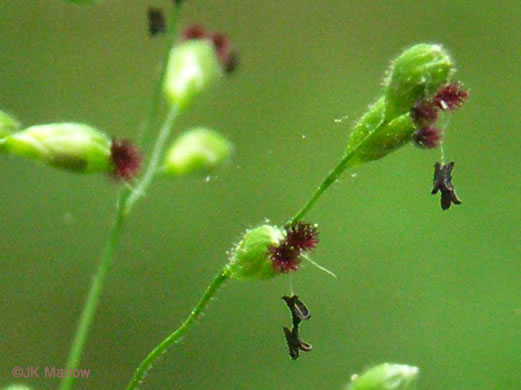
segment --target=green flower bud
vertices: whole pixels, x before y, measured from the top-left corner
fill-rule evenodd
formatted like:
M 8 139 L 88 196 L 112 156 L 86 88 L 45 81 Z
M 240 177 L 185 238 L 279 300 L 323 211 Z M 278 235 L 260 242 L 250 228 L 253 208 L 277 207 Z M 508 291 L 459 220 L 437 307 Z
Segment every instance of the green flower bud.
M 181 175 L 198 172 L 205 173 L 209 173 L 215 170 L 225 161 L 229 158 L 233 148 L 231 143 L 219 133 L 209 129 L 203 128 L 194 128 L 179 136 L 170 147 L 167 152 L 163 170 L 166 174 Z
M 14 385 L 10 385 L 3 388 L 3 390 L 32 390 L 32 388 L 28 386 L 24 385 L 16 384 L 12 384 Z
M 346 390 L 414 390 L 416 387 L 416 380 L 419 368 L 411 366 L 387 363 L 385 363 L 371 368 L 365 372 L 360 376 L 354 375 L 351 382 L 347 387 Z
M 208 40 L 197 39 L 185 41 L 173 47 L 171 51 L 167 66 L 167 71 L 163 88 L 166 97 L 170 103 L 176 105 L 181 109 L 185 108 L 191 101 L 194 97 L 210 85 L 210 83 L 220 75 L 221 70 L 216 51 L 212 43 Z
M 269 279 L 280 274 L 273 266 L 268 253 L 269 247 L 277 246 L 280 241 L 284 239 L 284 234 L 282 230 L 272 225 L 263 225 L 247 231 L 240 242 L 233 251 L 228 265 L 224 273 L 229 277 L 237 280 L 256 279 Z
M 447 53 L 440 45 L 426 44 L 417 44 L 406 50 L 394 61 L 391 67 L 389 76 L 386 82 L 385 89 L 386 108 L 384 117 L 385 121 L 389 121 L 397 117 L 410 111 L 417 101 L 426 97 L 430 98 L 433 95 L 445 84 L 449 82 L 455 70 L 454 66 L 451 59 Z
M 418 130 L 419 124 L 424 123 L 426 128 L 435 121 L 437 116 L 435 104 L 429 100 L 438 93 L 442 87 L 447 85 L 455 70 L 448 55 L 439 45 L 419 44 L 406 50 L 393 63 L 389 77 L 386 83 L 384 96 L 380 98 L 358 122 L 349 139 L 346 154 L 351 155 L 345 164 L 345 168 L 355 166 L 362 163 L 379 159 L 413 140 L 415 134 Z M 423 102 L 423 106 L 418 106 L 419 102 Z
M 20 127 L 20 124 L 12 117 L 6 113 L 2 111 L 0 111 L 0 138 L 6 137 L 7 136 L 14 132 L 18 131 Z
M 380 98 L 358 122 L 349 139 L 346 154 L 355 153 L 348 162 L 347 167 L 353 167 L 365 162 L 379 159 L 404 145 L 412 140 L 416 127 L 409 113 L 404 114 L 389 122 L 383 122 L 383 115 L 385 108 L 385 98 Z
M 75 123 L 58 123 L 33 126 L 0 140 L 0 152 L 5 152 L 43 162 L 52 166 L 76 172 L 88 173 L 95 172 L 109 172 L 113 167 L 110 159 L 111 147 L 111 140 L 104 134 L 87 125 Z
M 369 109 L 369 110 L 359 121 L 350 135 L 347 147 L 346 154 L 352 153 L 363 144 L 366 140 L 383 121 L 383 114 L 385 107 L 385 99 L 382 97 L 375 102 Z M 355 155 L 350 159 L 349 166 L 355 166 L 364 160 L 361 155 Z

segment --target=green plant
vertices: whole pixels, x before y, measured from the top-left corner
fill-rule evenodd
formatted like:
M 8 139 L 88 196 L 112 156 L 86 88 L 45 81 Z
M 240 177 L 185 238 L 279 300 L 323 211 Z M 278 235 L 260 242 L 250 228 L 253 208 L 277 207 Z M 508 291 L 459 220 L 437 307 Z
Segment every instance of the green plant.
M 263 225 L 245 233 L 243 239 L 234 249 L 230 260 L 216 276 L 185 322 L 148 355 L 138 369 L 128 388 L 135 388 L 153 361 L 187 331 L 223 282 L 227 280 L 267 279 L 298 269 L 298 265 L 316 245 L 318 232 L 313 226 L 301 221 L 326 190 L 349 168 L 381 158 L 410 142 L 426 148 L 439 146 L 441 134 L 434 126 L 439 111 L 450 111 L 460 106 L 468 96 L 461 86 L 453 82 L 454 67 L 448 54 L 438 45 L 420 44 L 407 50 L 393 63 L 382 95 L 355 126 L 343 156 L 337 166 L 328 174 L 307 203 L 282 227 Z M 221 162 L 224 158 L 198 160 L 191 152 L 189 158 L 181 156 L 181 164 L 170 164 L 172 159 L 167 158 L 161 169 L 161 162 L 171 130 L 178 116 L 192 101 L 220 72 L 220 67 L 229 68 L 231 63 L 222 60 L 207 40 L 189 40 L 173 47 L 165 62 L 150 116 L 149 125 L 141 136 L 145 143 L 157 117 L 161 90 L 165 93 L 170 110 L 157 136 L 147 168 L 133 189 L 124 188 L 119 196 L 117 213 L 112 231 L 108 238 L 98 271 L 84 308 L 67 367 L 74 368 L 78 366 L 81 355 L 102 289 L 105 276 L 110 266 L 126 219 L 135 204 L 144 194 L 157 174 L 163 171 L 177 174 L 212 168 L 213 160 Z M 128 142 L 113 140 L 97 130 L 78 124 L 37 125 L 15 133 L 7 124 L 6 136 L 0 141 L 0 151 L 32 158 L 57 167 L 77 172 L 106 172 L 126 181 L 133 179 L 139 164 L 139 156 L 136 149 Z M 450 171 L 442 178 L 438 177 L 439 190 L 450 195 Z M 213 147 L 212 152 L 226 157 L 230 150 L 228 143 L 223 141 L 218 148 Z M 172 43 L 174 35 L 173 29 L 180 4 L 177 3 L 170 26 Z M 73 379 L 69 377 L 64 380 L 62 389 L 71 388 Z M 166 155 L 175 155 L 181 140 Z M 185 72 L 195 65 L 197 72 Z M 181 151 L 186 152 L 188 146 L 181 146 Z M 202 146 L 199 137 L 195 144 Z
M 230 279 L 246 280 L 254 278 L 265 279 L 296 270 L 302 258 L 302 249 L 311 250 L 316 245 L 318 233 L 307 224 L 300 222 L 323 194 L 342 174 L 346 169 L 381 158 L 410 142 L 415 142 L 418 146 L 431 148 L 439 146 L 441 135 L 433 126 L 437 118 L 437 110 L 452 110 L 460 106 L 468 97 L 467 92 L 459 85 L 452 81 L 455 68 L 449 56 L 440 45 L 418 44 L 404 51 L 392 64 L 385 84 L 383 96 L 376 101 L 356 125 L 351 135 L 344 155 L 338 164 L 328 174 L 307 203 L 281 228 L 270 225 L 264 225 L 246 232 L 242 240 L 233 250 L 229 262 L 216 276 L 185 322 L 153 350 L 141 364 L 129 385 L 128 390 L 135 389 L 155 360 L 169 347 L 185 334 L 208 302 L 225 280 Z M 424 135 L 426 128 L 429 134 Z M 298 246 L 304 242 L 303 248 Z

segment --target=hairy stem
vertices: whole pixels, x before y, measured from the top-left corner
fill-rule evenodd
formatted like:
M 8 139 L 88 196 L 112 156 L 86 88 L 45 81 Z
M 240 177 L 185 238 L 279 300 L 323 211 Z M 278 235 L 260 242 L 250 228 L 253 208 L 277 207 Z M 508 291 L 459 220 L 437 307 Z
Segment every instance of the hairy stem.
M 189 330 L 210 300 L 221 286 L 228 278 L 223 268 L 223 270 L 217 274 L 204 293 L 200 300 L 183 323 L 171 334 L 158 345 L 150 352 L 137 369 L 126 390 L 131 390 L 135 389 L 143 379 L 148 369 L 152 366 L 153 362 L 163 354 L 169 347 L 175 343 Z

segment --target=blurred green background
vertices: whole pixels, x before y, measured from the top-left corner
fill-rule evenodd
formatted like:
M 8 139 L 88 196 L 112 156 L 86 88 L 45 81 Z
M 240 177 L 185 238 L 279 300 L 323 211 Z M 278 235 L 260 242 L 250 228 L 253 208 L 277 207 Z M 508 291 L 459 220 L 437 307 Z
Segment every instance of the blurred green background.
M 431 196 L 432 168 L 440 153 L 409 147 L 348 174 L 323 197 L 307 218 L 320 225 L 321 243 L 313 258 L 339 275 L 336 280 L 308 265 L 293 277 L 294 290 L 309 306 L 314 317 L 303 325 L 302 334 L 315 348 L 295 362 L 289 358 L 282 330 L 291 317 L 280 297 L 288 292 L 287 277 L 267 282 L 229 282 L 183 342 L 169 351 L 150 373 L 142 389 L 341 389 L 351 375 L 384 360 L 420 366 L 420 389 L 521 389 L 521 158 L 520 115 L 521 5 L 518 0 L 502 1 L 302 1 L 186 0 L 180 25 L 198 22 L 228 33 L 242 60 L 238 72 L 199 99 L 176 126 L 176 132 L 194 125 L 208 125 L 226 134 L 237 145 L 233 163 L 209 181 L 193 177 L 156 182 L 130 218 L 105 289 L 80 368 L 91 368 L 90 379 L 76 381 L 77 389 L 122 389 L 146 354 L 182 321 L 226 259 L 226 253 L 245 230 L 268 218 L 279 225 L 296 212 L 343 153 L 352 124 L 381 93 L 381 81 L 391 59 L 409 45 L 422 41 L 443 43 L 458 64 L 458 77 L 472 90 L 469 105 L 451 117 L 445 144 L 446 159 L 456 161 L 453 179 L 463 204 L 442 213 L 438 197 Z M 4 0 L 0 2 L 0 107 L 13 113 L 26 125 L 56 121 L 83 121 L 116 136 L 136 137 L 146 118 L 166 39 L 147 36 L 146 10 L 152 4 L 171 12 L 171 1 L 109 0 L 95 6 L 78 6 L 59 1 Z M 76 176 L 5 155 L 0 160 L 0 286 L 0 386 L 13 382 L 13 366 L 64 366 L 75 327 L 113 217 L 118 185 L 103 176 Z M 56 388 L 58 380 L 44 378 L 21 381 L 40 389 Z

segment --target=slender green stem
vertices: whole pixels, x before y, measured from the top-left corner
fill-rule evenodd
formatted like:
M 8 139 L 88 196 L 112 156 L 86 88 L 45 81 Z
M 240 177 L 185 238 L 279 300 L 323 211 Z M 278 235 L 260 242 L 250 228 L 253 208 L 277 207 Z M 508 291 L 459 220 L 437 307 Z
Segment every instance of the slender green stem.
M 339 178 L 346 168 L 348 161 L 353 157 L 353 153 L 348 153 L 350 154 L 345 155 L 335 168 L 330 171 L 319 186 L 310 199 L 300 211 L 286 223 L 291 224 L 300 219 L 310 210 L 321 196 L 328 188 L 332 184 Z
M 147 136 L 151 129 L 155 128 L 160 106 L 163 86 L 167 72 L 168 60 L 170 55 L 170 51 L 174 43 L 176 36 L 176 28 L 179 17 L 180 10 L 181 8 L 180 3 L 176 3 L 173 10 L 169 25 L 168 32 L 169 35 L 168 40 L 167 51 L 162 61 L 161 66 L 160 75 L 156 82 L 155 86 L 148 118 L 146 123 L 139 135 L 139 142 L 142 147 L 146 147 Z
M 378 131 L 381 127 L 385 126 L 387 122 L 381 121 L 375 128 L 342 158 L 335 168 L 332 169 L 327 175 L 309 200 L 300 211 L 287 222 L 287 224 L 291 224 L 298 220 L 302 219 L 307 212 L 312 208 L 321 196 L 332 184 L 336 182 L 348 166 L 349 161 L 357 154 L 358 154 L 360 150 Z
M 116 217 L 108 239 L 106 243 L 98 269 L 93 279 L 79 322 L 73 341 L 66 368 L 74 369 L 78 367 L 81 357 L 102 291 L 106 275 L 113 262 L 113 256 L 119 242 L 125 219 L 135 202 L 140 198 L 151 183 L 156 172 L 160 158 L 178 112 L 177 107 L 172 107 L 154 146 L 150 162 L 144 175 L 134 191 L 122 190 L 119 196 Z M 139 136 L 140 143 L 144 144 L 148 134 L 155 126 L 160 107 L 162 87 L 165 79 L 170 51 L 175 39 L 176 26 L 181 6 L 180 2 L 176 2 L 170 22 L 169 31 L 168 49 L 162 62 L 160 76 L 156 84 L 147 123 Z M 66 376 L 60 386 L 60 390 L 70 390 L 74 380 L 73 376 Z
M 132 379 L 129 383 L 127 390 L 134 390 L 143 379 L 147 371 L 156 359 L 160 357 L 169 347 L 175 343 L 189 330 L 210 300 L 221 286 L 228 278 L 224 270 L 218 273 L 208 287 L 198 303 L 193 309 L 190 314 L 182 324 L 171 334 L 165 339 L 145 358 L 137 369 Z
M 82 352 L 88 336 L 90 326 L 94 318 L 95 313 L 103 287 L 107 272 L 111 266 L 114 252 L 119 242 L 124 220 L 124 205 L 128 197 L 128 191 L 122 191 L 118 201 L 118 207 L 116 217 L 108 239 L 105 246 L 101 260 L 91 286 L 81 314 L 79 324 L 75 334 L 72 346 L 66 366 L 66 368 L 74 369 L 78 368 Z M 70 389 L 74 380 L 74 376 L 65 376 L 60 387 L 61 390 L 66 390 Z
M 138 199 L 144 195 L 148 187 L 151 183 L 158 168 L 159 162 L 171 132 L 171 129 L 179 113 L 177 106 L 172 105 L 165 121 L 161 128 L 155 144 L 152 153 L 148 167 L 142 179 L 131 193 L 123 213 L 127 214 Z
M 157 169 L 160 158 L 165 145 L 178 112 L 177 108 L 173 105 L 161 129 L 154 146 L 152 156 L 146 171 L 135 190 L 131 192 L 123 190 L 119 197 L 117 213 L 115 221 L 104 250 L 101 261 L 92 283 L 81 315 L 80 320 L 73 342 L 66 368 L 73 369 L 78 368 L 79 362 L 98 303 L 100 297 L 107 272 L 111 265 L 113 260 L 113 256 L 118 244 L 124 221 L 126 217 L 135 203 L 149 186 Z M 74 380 L 73 376 L 66 376 L 63 380 L 59 390 L 70 390 Z

